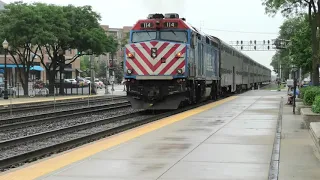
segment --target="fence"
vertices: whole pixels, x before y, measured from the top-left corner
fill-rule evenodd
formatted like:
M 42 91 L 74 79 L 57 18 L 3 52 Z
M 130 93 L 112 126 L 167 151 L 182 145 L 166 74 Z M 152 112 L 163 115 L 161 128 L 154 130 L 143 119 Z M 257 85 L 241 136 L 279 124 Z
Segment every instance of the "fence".
M 63 95 L 89 95 L 91 90 L 91 84 L 79 85 L 73 83 L 71 83 L 67 82 L 63 83 L 63 88 L 64 92 Z M 35 95 L 38 96 L 42 96 L 44 95 L 40 93 L 40 89 L 35 89 L 33 87 L 34 83 L 30 82 L 28 84 L 28 94 L 25 95 L 24 92 L 22 85 L 19 83 L 17 83 L 15 87 L 8 87 L 8 91 L 9 95 L 13 95 L 18 98 L 21 97 L 30 95 L 30 92 L 33 88 L 35 91 L 36 92 Z M 54 91 L 55 95 L 60 95 L 60 83 L 55 83 L 54 86 Z M 45 85 L 45 88 L 47 88 L 49 92 L 49 85 Z

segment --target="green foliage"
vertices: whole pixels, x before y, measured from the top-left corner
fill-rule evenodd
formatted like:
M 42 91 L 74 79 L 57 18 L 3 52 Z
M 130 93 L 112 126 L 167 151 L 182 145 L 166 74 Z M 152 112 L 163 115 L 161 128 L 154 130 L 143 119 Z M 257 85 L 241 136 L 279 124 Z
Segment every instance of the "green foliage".
M 293 45 L 289 47 L 289 51 L 290 49 L 292 55 L 291 56 L 293 60 L 293 64 L 298 67 L 301 67 L 304 72 L 311 72 L 312 70 L 312 50 L 311 45 L 312 47 L 310 36 L 311 38 L 311 29 L 309 25 L 309 23 L 307 19 L 307 16 L 302 16 L 294 19 L 293 23 L 294 25 L 294 29 L 291 37 L 290 38 L 292 44 Z
M 105 61 L 101 61 L 97 63 L 96 73 L 96 77 L 100 78 L 102 77 L 106 77 L 106 65 L 107 65 Z
M 283 39 L 291 40 L 291 44 L 288 49 L 284 49 L 277 51 L 275 55 L 273 56 L 272 61 L 270 65 L 273 66 L 274 70 L 278 73 L 279 64 L 281 61 L 283 75 L 285 78 L 289 78 L 284 76 L 289 74 L 291 70 L 291 64 L 295 65 L 297 67 L 301 67 L 304 72 L 308 72 L 312 71 L 312 55 L 311 42 L 310 35 L 311 37 L 311 32 L 308 21 L 306 16 L 299 16 L 292 18 L 288 19 L 281 25 L 279 34 L 280 34 L 278 38 Z
M 115 77 L 116 81 L 120 83 L 122 80 L 124 76 L 123 71 L 123 67 L 122 69 L 120 65 L 117 65 L 115 69 Z
M 320 95 L 319 95 L 317 96 L 316 96 L 312 106 L 312 111 L 315 113 L 320 113 Z
M 318 6 L 319 1 L 311 0 L 262 0 L 265 7 L 265 12 L 270 15 L 274 15 L 279 11 L 285 16 L 293 19 L 294 15 L 301 16 L 308 16 L 307 20 L 304 20 L 303 25 L 299 27 L 300 23 L 296 23 L 296 26 L 290 27 L 289 32 L 292 32 L 296 35 L 292 36 L 289 36 L 288 40 L 291 40 L 292 44 L 291 50 L 292 50 L 294 60 L 293 64 L 299 65 L 299 67 L 303 68 L 305 72 L 309 70 L 312 72 L 312 80 L 315 85 L 319 85 L 319 73 L 318 69 L 319 53 L 319 42 L 320 38 L 317 38 L 316 31 L 320 25 L 319 16 L 315 14 L 320 14 L 320 10 Z M 309 46 L 309 40 L 311 41 Z M 307 15 L 305 14 L 307 11 Z
M 287 0 L 261 0 L 264 2 L 262 3 L 265 7 L 265 12 L 270 15 L 274 15 L 278 12 L 280 11 L 284 16 L 288 17 L 298 13 L 308 6 L 308 2 L 307 1 Z
M 316 96 L 320 95 L 320 88 L 318 87 L 314 87 L 312 88 L 311 88 L 305 91 L 303 101 L 305 105 L 312 105 L 314 101 Z
M 24 49 L 28 43 L 32 43 L 33 47 L 29 50 L 41 49 L 47 52 L 40 51 L 36 52 L 33 52 L 39 56 L 48 73 L 49 83 L 54 83 L 54 79 L 57 71 L 57 64 L 59 63 L 60 69 L 63 70 L 65 66 L 75 61 L 82 54 L 78 54 L 68 60 L 58 55 L 59 50 L 65 51 L 69 49 L 75 49 L 96 55 L 104 54 L 108 52 L 115 52 L 118 48 L 118 44 L 112 37 L 108 37 L 99 23 L 100 15 L 93 11 L 91 6 L 86 6 L 78 7 L 70 5 L 68 6 L 60 6 L 42 3 L 35 3 L 29 4 L 21 2 L 14 2 L 5 6 L 5 10 L 0 12 L 0 23 L 1 27 L 0 32 L 0 38 L 7 39 L 15 53 L 19 53 L 25 57 L 29 56 Z M 47 67 L 44 61 L 44 53 L 48 54 L 51 60 L 51 64 Z M 53 86 L 50 86 L 50 92 L 53 93 Z
M 80 68 L 83 72 L 82 75 L 86 77 L 89 76 L 90 72 L 89 71 L 90 65 L 89 56 L 82 56 L 80 59 Z
M 5 38 L 9 43 L 10 48 L 8 52 L 12 59 L 15 64 L 21 65 L 25 68 L 19 68 L 17 69 L 19 76 L 20 81 L 24 90 L 25 94 L 28 94 L 28 82 L 29 72 L 30 68 L 33 63 L 35 57 L 30 55 L 32 51 L 36 53 L 39 52 L 39 48 L 36 47 L 33 43 L 36 38 L 37 40 L 37 34 L 42 27 L 42 19 L 36 14 L 34 6 L 27 6 L 27 4 L 22 2 L 15 2 L 5 6 L 6 10 L 0 11 L 0 23 L 1 27 L 0 31 L 0 35 L 1 43 Z
M 130 34 L 130 32 L 127 32 L 125 36 L 125 37 L 122 38 L 121 43 L 121 47 L 124 47 L 127 43 L 128 45 Z
M 300 93 L 299 95 L 302 100 L 304 97 L 305 92 L 310 89 L 314 88 L 314 86 L 306 86 L 308 87 L 303 87 L 299 89 Z

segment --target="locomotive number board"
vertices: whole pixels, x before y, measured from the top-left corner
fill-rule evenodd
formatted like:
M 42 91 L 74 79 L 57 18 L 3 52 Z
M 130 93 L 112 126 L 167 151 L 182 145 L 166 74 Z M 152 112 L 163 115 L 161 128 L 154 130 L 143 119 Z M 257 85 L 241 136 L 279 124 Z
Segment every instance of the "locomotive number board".
M 142 22 L 140 25 L 141 28 L 153 28 L 154 26 L 155 25 L 151 22 Z
M 178 26 L 178 22 L 164 22 L 164 27 L 167 28 L 177 28 Z

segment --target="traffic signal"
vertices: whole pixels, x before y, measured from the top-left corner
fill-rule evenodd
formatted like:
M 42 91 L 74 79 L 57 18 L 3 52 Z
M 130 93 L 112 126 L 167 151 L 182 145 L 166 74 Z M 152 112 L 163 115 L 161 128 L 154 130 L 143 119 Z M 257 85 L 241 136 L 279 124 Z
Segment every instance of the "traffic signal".
M 77 55 L 81 56 L 82 55 L 82 51 L 78 50 L 77 51 Z

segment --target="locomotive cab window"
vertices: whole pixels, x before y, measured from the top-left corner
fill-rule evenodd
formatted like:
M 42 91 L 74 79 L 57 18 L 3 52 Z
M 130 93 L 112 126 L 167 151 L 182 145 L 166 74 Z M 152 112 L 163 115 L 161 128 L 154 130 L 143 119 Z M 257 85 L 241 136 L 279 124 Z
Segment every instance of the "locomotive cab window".
M 132 43 L 141 42 L 143 41 L 154 40 L 157 38 L 157 32 L 155 31 L 142 31 L 138 32 L 133 32 L 132 35 Z
M 132 35 L 132 43 L 134 43 L 146 41 L 157 40 L 172 41 L 176 42 L 187 43 L 188 41 L 188 33 L 185 31 L 170 30 L 166 30 L 164 31 L 143 31 L 133 32 Z
M 187 37 L 188 35 L 186 31 L 178 31 L 171 30 L 167 31 L 160 31 L 160 39 L 163 40 L 179 42 L 185 43 L 188 42 L 188 38 Z

